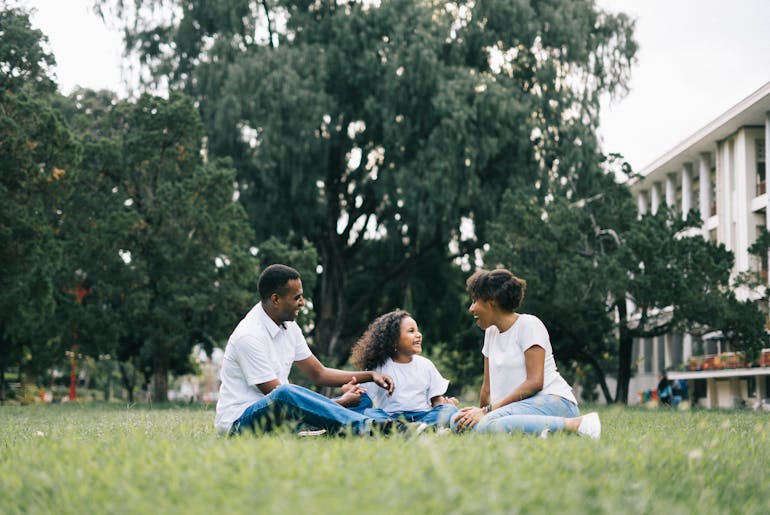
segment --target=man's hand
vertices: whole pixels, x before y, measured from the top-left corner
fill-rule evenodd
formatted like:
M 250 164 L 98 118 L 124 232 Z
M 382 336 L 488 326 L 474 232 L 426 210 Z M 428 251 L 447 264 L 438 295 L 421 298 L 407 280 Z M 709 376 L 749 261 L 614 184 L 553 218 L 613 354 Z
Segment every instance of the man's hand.
M 466 431 L 471 429 L 483 418 L 486 413 L 485 408 L 475 407 L 467 407 L 461 409 L 457 418 L 457 428 L 458 432 Z
M 372 376 L 372 381 L 379 386 L 388 391 L 388 396 L 391 396 L 395 387 L 394 381 L 390 376 L 386 375 L 376 372 L 371 372 Z

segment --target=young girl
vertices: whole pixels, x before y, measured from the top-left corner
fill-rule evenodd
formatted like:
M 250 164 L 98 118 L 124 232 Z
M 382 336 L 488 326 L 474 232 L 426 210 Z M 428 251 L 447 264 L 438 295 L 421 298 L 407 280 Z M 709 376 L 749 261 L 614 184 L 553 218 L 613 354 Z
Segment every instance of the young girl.
M 351 362 L 363 369 L 390 375 L 396 386 L 392 394 L 372 383 L 362 384 L 367 393 L 355 411 L 363 411 L 371 416 L 386 415 L 392 419 L 403 419 L 409 422 L 419 422 L 432 426 L 448 426 L 449 419 L 456 411 L 456 399 L 445 397 L 449 381 L 443 378 L 431 361 L 419 355 L 422 350 L 422 336 L 415 321 L 407 311 L 397 310 L 382 315 L 372 322 L 353 348 Z M 372 408 L 372 400 L 377 408 Z

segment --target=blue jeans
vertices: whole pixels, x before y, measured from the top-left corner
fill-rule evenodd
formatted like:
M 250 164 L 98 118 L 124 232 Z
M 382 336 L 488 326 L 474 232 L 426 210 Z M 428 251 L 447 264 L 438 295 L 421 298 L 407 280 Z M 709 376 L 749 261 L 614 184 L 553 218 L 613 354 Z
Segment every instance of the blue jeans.
M 283 384 L 247 408 L 233 424 L 230 431 L 231 435 L 239 434 L 245 429 L 268 431 L 285 423 L 303 424 L 333 432 L 348 428 L 355 434 L 369 434 L 373 418 L 343 407 L 327 397 L 300 386 L 291 384 Z
M 556 395 L 538 393 L 532 397 L 506 405 L 487 414 L 474 426 L 473 431 L 480 433 L 515 432 L 520 432 L 540 434 L 545 429 L 552 431 L 565 430 L 565 418 L 579 417 L 579 411 L 577 405 L 568 400 Z M 457 433 L 456 424 L 456 417 L 452 417 L 450 425 L 453 431 Z
M 372 401 L 368 394 L 364 393 L 358 406 L 350 408 L 352 410 L 379 421 L 388 420 L 404 420 L 407 422 L 419 422 L 424 423 L 430 426 L 447 427 L 452 416 L 458 411 L 457 407 L 451 404 L 440 404 L 427 411 L 409 411 L 387 412 L 380 408 L 374 408 Z

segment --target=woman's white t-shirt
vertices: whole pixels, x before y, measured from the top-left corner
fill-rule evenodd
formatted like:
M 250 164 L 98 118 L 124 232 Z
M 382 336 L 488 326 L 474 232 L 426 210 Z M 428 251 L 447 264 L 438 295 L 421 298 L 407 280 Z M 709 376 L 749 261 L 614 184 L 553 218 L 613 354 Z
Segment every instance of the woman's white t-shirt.
M 513 391 L 526 379 L 525 351 L 536 344 L 545 350 L 544 375 L 542 393 L 557 395 L 577 404 L 572 389 L 557 370 L 548 333 L 543 323 L 535 316 L 521 313 L 515 323 L 506 331 L 501 334 L 495 325 L 486 328 L 482 354 L 488 358 L 490 385 L 490 402 L 495 403 Z
M 434 364 L 428 359 L 418 355 L 414 355 L 412 361 L 408 363 L 398 363 L 389 358 L 384 364 L 376 368 L 375 371 L 391 376 L 396 384 L 392 396 L 387 397 L 387 391 L 372 382 L 362 384 L 367 391 L 375 406 L 389 413 L 408 411 L 428 411 L 432 409 L 431 398 L 446 393 L 449 381 L 441 376 Z

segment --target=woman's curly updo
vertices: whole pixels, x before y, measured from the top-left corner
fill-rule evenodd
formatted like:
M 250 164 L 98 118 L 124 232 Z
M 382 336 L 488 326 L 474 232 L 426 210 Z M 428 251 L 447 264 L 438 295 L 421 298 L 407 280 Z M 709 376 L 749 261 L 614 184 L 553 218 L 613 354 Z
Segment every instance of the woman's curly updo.
M 387 359 L 394 356 L 396 347 L 400 339 L 402 319 L 412 316 L 407 312 L 402 310 L 396 310 L 380 316 L 371 323 L 352 349 L 351 362 L 355 367 L 364 370 L 372 370 L 385 363 Z
M 473 300 L 489 301 L 494 300 L 501 309 L 512 312 L 518 308 L 523 300 L 526 289 L 526 281 L 517 277 L 507 269 L 497 269 L 489 271 L 481 269 L 468 278 L 466 285 L 467 292 Z

